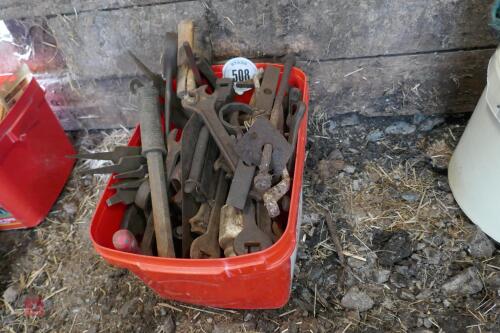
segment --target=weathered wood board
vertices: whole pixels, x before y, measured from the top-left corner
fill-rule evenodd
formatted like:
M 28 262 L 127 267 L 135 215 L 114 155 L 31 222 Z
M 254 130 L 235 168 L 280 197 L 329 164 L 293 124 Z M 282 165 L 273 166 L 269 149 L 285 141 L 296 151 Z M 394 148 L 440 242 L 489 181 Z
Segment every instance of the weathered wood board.
M 299 66 L 304 69 L 310 78 L 311 95 L 310 112 L 323 112 L 329 117 L 336 115 L 353 112 L 368 116 L 386 116 L 401 115 L 469 112 L 473 111 L 485 83 L 487 62 L 492 53 L 491 49 L 440 54 L 430 54 L 353 60 L 314 62 L 299 62 Z M 138 121 L 138 113 L 134 98 L 129 91 L 129 84 L 132 77 L 126 78 L 112 78 L 96 80 L 83 80 L 70 85 L 67 79 L 62 86 L 58 83 L 47 84 L 48 101 L 52 103 L 64 127 L 68 129 L 93 128 L 133 127 Z
M 175 30 L 177 23 L 184 18 L 194 19 L 200 30 L 210 38 L 216 60 L 238 55 L 257 58 L 279 55 L 287 51 L 296 51 L 311 80 L 311 109 L 319 108 L 331 115 L 354 112 L 370 116 L 427 113 L 462 112 L 472 110 L 484 86 L 487 60 L 495 48 L 496 41 L 488 25 L 489 1 L 480 0 L 460 1 L 438 0 L 375 0 L 371 1 L 355 0 L 258 0 L 254 1 L 232 0 L 179 1 L 141 0 L 56 0 L 49 5 L 42 2 L 4 0 L 0 5 L 2 18 L 23 18 L 19 20 L 7 20 L 7 27 L 16 27 L 16 44 L 33 43 L 33 26 L 41 26 L 37 33 L 43 35 L 41 47 L 30 53 L 30 64 L 52 81 L 46 88 L 56 111 L 66 129 L 133 126 L 137 119 L 128 90 L 128 81 L 140 73 L 127 54 L 128 49 L 132 50 L 153 70 L 159 72 L 163 37 L 166 31 Z M 3 72 L 10 63 L 5 61 L 0 67 Z M 59 84 L 54 79 L 63 78 Z M 345 76 L 361 68 L 358 72 Z

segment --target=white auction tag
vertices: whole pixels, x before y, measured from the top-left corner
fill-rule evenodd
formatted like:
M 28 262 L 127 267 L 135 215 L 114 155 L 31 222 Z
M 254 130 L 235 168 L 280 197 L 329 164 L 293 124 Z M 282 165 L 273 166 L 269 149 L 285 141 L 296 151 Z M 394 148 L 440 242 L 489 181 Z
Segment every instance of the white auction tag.
M 252 79 L 257 72 L 257 68 L 255 64 L 250 60 L 246 58 L 240 57 L 236 57 L 238 58 L 233 58 L 226 62 L 223 68 L 223 78 L 231 78 L 235 83 L 244 81 Z M 235 92 L 239 95 L 241 95 L 245 92 L 251 90 L 251 88 L 237 88 L 235 84 L 234 88 Z

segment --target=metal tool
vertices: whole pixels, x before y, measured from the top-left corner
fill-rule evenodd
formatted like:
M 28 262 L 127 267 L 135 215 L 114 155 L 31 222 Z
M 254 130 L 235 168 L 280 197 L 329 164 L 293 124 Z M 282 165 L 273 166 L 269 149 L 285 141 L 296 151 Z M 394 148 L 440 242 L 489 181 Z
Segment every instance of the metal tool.
M 257 226 L 255 218 L 255 205 L 250 199 L 243 213 L 243 229 L 234 240 L 234 250 L 237 255 L 241 255 L 255 252 L 263 250 L 271 246 L 272 244 L 272 239 L 263 231 Z
M 137 169 L 142 165 L 146 163 L 145 157 L 139 155 L 137 156 L 127 156 L 120 158 L 116 164 L 102 167 L 98 168 L 84 170 L 80 173 L 85 174 L 103 174 L 118 173 L 122 173 Z
M 128 50 L 128 53 L 140 70 L 152 81 L 154 86 L 158 91 L 160 95 L 160 96 L 164 97 L 165 89 L 165 82 L 160 74 L 157 74 L 150 70 L 131 50 Z
M 252 181 L 254 177 L 256 169 L 256 165 L 246 165 L 242 158 L 238 162 L 233 178 L 229 192 L 227 200 L 227 204 L 242 210 L 244 209 L 250 189 L 252 185 Z
M 183 47 L 187 61 L 188 64 L 193 74 L 196 85 L 199 86 L 203 85 L 203 83 L 201 75 L 196 63 L 196 60 L 192 50 L 191 47 L 188 42 L 183 42 Z
M 116 174 L 114 177 L 116 179 L 127 179 L 140 178 L 140 179 L 144 178 L 147 174 L 147 165 L 143 164 L 145 165 L 140 165 L 137 169 L 124 172 Z
M 177 27 L 178 37 L 178 57 L 177 61 L 178 67 L 176 83 L 177 96 L 182 99 L 192 90 L 196 88 L 196 84 L 194 80 L 194 76 L 193 73 L 189 67 L 183 47 L 184 42 L 186 42 L 193 47 L 194 43 L 194 25 L 193 21 L 188 20 L 184 20 L 179 22 Z
M 263 74 L 262 82 L 259 88 L 255 92 L 254 108 L 257 114 L 270 114 L 272 109 L 279 80 L 280 76 L 280 72 L 279 68 L 271 65 L 266 67 Z
M 117 189 L 138 189 L 146 179 L 147 178 L 144 178 L 140 179 L 129 179 L 122 181 L 117 182 L 111 185 L 110 188 Z
M 282 104 L 285 93 L 288 89 L 288 83 L 291 72 L 295 62 L 295 56 L 292 54 L 288 54 L 285 58 L 284 70 L 282 75 L 281 82 L 276 95 L 271 112 L 270 121 L 273 126 L 281 132 L 283 129 L 284 117 Z M 268 142 L 264 147 L 262 151 L 261 165 L 259 167 L 259 171 L 254 181 L 256 188 L 262 191 L 267 190 L 271 185 L 271 177 L 269 173 L 269 161 L 271 161 L 271 156 L 270 156 L 275 148 Z
M 69 156 L 67 156 L 71 158 L 93 160 L 108 160 L 114 163 L 118 163 L 121 158 L 128 156 L 137 156 L 141 154 L 141 147 L 121 146 L 117 146 L 111 151 L 106 152 L 88 153 L 83 153 Z
M 220 223 L 219 234 L 219 246 L 223 249 L 225 257 L 231 257 L 237 255 L 234 250 L 234 240 L 239 233 L 243 230 L 243 212 L 237 209 L 232 206 L 225 204 L 221 209 Z
M 165 90 L 164 94 L 165 98 L 165 104 L 164 108 L 165 112 L 164 116 L 165 124 L 165 134 L 167 142 L 169 137 L 170 123 L 171 116 L 173 112 L 174 101 L 177 97 L 173 90 L 173 80 L 177 74 L 177 51 L 178 47 L 177 42 L 178 37 L 176 33 L 171 32 L 167 32 L 166 35 L 164 47 L 164 51 L 162 57 L 163 72 L 162 72 L 165 83 Z
M 289 126 L 289 134 L 288 141 L 292 148 L 292 155 L 289 160 L 287 164 L 287 169 L 291 172 L 294 165 L 294 160 L 295 162 L 294 156 L 298 138 L 298 134 L 301 122 L 306 112 L 306 107 L 304 102 L 298 102 L 296 110 L 292 117 L 291 122 Z
M 147 160 L 151 191 L 152 211 L 154 218 L 155 235 L 157 243 L 158 255 L 164 257 L 175 257 L 175 253 L 173 241 L 172 228 L 170 217 L 170 213 L 165 175 L 165 166 L 163 157 L 166 153 L 164 138 L 162 133 L 159 110 L 158 91 L 151 86 L 145 86 L 140 88 L 141 107 L 140 116 L 142 151 Z
M 270 239 L 273 239 L 272 225 L 272 221 L 266 209 L 266 208 L 262 202 L 258 202 L 256 205 L 256 215 L 257 223 L 258 227 L 268 235 Z
M 145 179 L 141 184 L 141 185 L 137 190 L 134 200 L 135 205 L 141 209 L 147 214 L 151 213 L 150 212 L 151 198 L 151 191 L 149 181 L 149 179 Z
M 191 193 L 197 202 L 201 203 L 208 200 L 212 200 L 215 193 L 216 188 L 216 184 L 217 174 L 213 167 L 219 153 L 219 151 L 213 139 L 210 136 L 206 154 L 203 159 L 203 167 L 199 181 L 196 185 L 194 191 Z M 195 163 L 195 160 L 193 160 L 192 167 Z M 187 180 L 186 183 L 187 186 Z
M 193 160 L 193 156 L 195 148 L 197 142 L 197 138 L 203 124 L 201 117 L 194 113 L 190 118 L 183 129 L 183 135 L 181 141 L 181 178 L 182 212 L 182 257 L 189 258 L 192 238 L 191 236 L 189 220 L 196 214 L 199 208 L 199 204 L 194 200 L 193 196 L 184 191 L 185 185 L 185 181 L 188 179 Z
M 286 168 L 282 171 L 282 180 L 276 185 L 267 191 L 263 194 L 263 198 L 264 204 L 271 218 L 277 217 L 280 213 L 278 202 L 290 189 L 291 181 L 289 174 Z
M 136 237 L 143 236 L 146 225 L 146 221 L 142 212 L 138 208 L 138 207 L 132 204 L 128 206 L 125 212 L 120 225 L 120 229 L 127 229 Z
M 135 189 L 117 189 L 115 194 L 106 200 L 106 204 L 109 206 L 112 206 L 119 203 L 124 203 L 122 204 L 128 205 L 134 202 L 135 197 L 137 190 Z
M 144 255 L 148 255 L 152 256 L 154 252 L 153 249 L 154 249 L 155 237 L 153 217 L 153 214 L 150 214 L 147 219 L 146 226 L 140 247 L 141 251 Z
M 228 189 L 228 185 L 223 171 L 219 171 L 217 178 L 217 186 L 214 204 L 210 213 L 210 217 L 206 233 L 200 236 L 193 241 L 191 247 L 191 258 L 219 258 L 221 251 L 218 241 L 220 222 L 220 211 L 224 203 Z
M 168 184 L 172 177 L 175 167 L 180 161 L 181 148 L 181 144 L 178 140 L 177 142 L 176 139 L 179 129 L 174 129 L 168 133 L 166 144 L 167 148 L 166 163 L 166 180 Z
M 210 205 L 206 202 L 201 204 L 199 209 L 195 216 L 188 220 L 191 226 L 191 232 L 199 234 L 204 234 L 207 230 L 207 228 L 210 216 Z
M 262 149 L 267 143 L 273 147 L 271 154 L 270 165 L 275 172 L 279 172 L 286 167 L 286 164 L 292 153 L 292 149 L 290 145 L 280 132 L 271 125 L 270 121 L 262 117 L 258 117 L 248 131 L 237 143 L 234 148 L 239 157 L 248 164 L 253 165 L 258 165 L 261 163 Z
M 232 123 L 231 120 L 229 122 L 224 119 L 229 115 L 233 121 L 238 119 L 240 112 L 249 115 L 253 115 L 253 109 L 247 104 L 236 102 L 231 102 L 233 103 L 228 103 L 221 107 L 218 114 L 220 120 L 227 130 L 236 135 L 242 133 L 243 130 L 246 130 L 246 126 Z
M 201 175 L 203 168 L 209 140 L 210 136 L 207 126 L 203 126 L 200 131 L 194 152 L 192 165 L 189 172 L 189 176 L 185 183 L 184 191 L 187 193 L 193 193 L 199 185 L 201 179 Z
M 287 111 L 288 109 L 286 120 L 286 124 L 288 128 L 290 128 L 292 123 L 292 120 L 298 109 L 298 105 L 302 98 L 302 93 L 300 89 L 295 87 L 290 87 L 288 94 Z
M 215 104 L 217 100 L 218 91 L 217 90 L 212 94 L 210 95 L 206 93 L 206 86 L 202 86 L 190 92 L 190 98 L 182 100 L 183 107 L 192 111 L 201 116 L 205 125 L 209 130 L 226 161 L 231 171 L 234 173 L 238 161 L 238 157 L 234 149 L 234 143 L 217 116 L 215 108 Z
M 216 81 L 215 91 L 217 91 L 217 97 L 214 106 L 214 110 L 217 111 L 224 105 L 233 101 L 235 94 L 234 87 L 232 79 L 228 78 L 218 78 Z
M 204 57 L 200 57 L 196 63 L 197 66 L 202 75 L 203 75 L 212 89 L 216 89 L 216 85 L 217 77 L 213 71 L 209 62 Z

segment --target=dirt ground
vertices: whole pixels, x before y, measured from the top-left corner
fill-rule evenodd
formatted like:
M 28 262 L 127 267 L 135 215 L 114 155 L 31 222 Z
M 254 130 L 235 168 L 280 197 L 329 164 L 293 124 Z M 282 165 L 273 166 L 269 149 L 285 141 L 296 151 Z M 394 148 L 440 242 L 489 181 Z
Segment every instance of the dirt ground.
M 131 273 L 108 265 L 94 251 L 88 234 L 90 218 L 104 183 L 104 178 L 81 177 L 77 171 L 86 166 L 79 162 L 61 197 L 45 221 L 36 229 L 0 233 L 0 290 L 4 302 L 0 305 L 1 331 L 12 332 L 362 332 L 500 332 L 500 256 L 495 244 L 470 223 L 454 201 L 446 177 L 447 162 L 468 120 L 460 116 L 449 118 L 419 116 L 400 118 L 366 118 L 350 115 L 329 119 L 319 110 L 311 110 L 305 174 L 302 230 L 291 297 L 287 305 L 279 310 L 253 311 L 236 311 L 191 306 L 160 299 Z M 102 150 L 126 141 L 129 134 L 126 130 L 72 133 L 75 145 L 81 150 Z M 39 296 L 43 299 L 44 313 L 39 317 L 24 316 L 25 299 Z M 333 243 L 326 224 L 327 213 L 336 227 L 339 243 Z

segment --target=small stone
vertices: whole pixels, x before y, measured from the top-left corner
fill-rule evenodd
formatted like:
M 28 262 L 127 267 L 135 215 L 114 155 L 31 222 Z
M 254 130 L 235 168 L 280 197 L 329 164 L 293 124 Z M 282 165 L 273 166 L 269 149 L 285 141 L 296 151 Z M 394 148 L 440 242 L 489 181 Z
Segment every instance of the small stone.
M 489 289 L 498 290 L 500 290 L 500 272 L 496 271 L 498 272 L 495 272 L 490 276 L 487 278 L 485 282 Z
M 372 131 L 366 136 L 366 140 L 369 142 L 375 142 L 379 141 L 384 137 L 384 133 L 379 129 L 377 129 Z
M 429 329 L 429 327 L 430 329 L 433 325 L 430 319 L 428 318 L 424 318 L 423 323 L 424 326 Z
M 355 321 L 360 321 L 360 316 L 359 311 L 353 310 L 349 311 L 346 311 L 346 317 Z
M 339 149 L 335 149 L 328 155 L 328 159 L 331 160 L 343 160 L 344 158 L 342 153 Z
M 361 312 L 366 311 L 370 309 L 374 306 L 374 302 L 372 298 L 368 294 L 364 292 L 359 290 L 358 287 L 352 287 L 343 297 L 341 301 L 341 305 L 345 308 L 355 310 L 357 310 Z
M 360 190 L 360 180 L 353 180 L 352 187 L 353 191 L 357 191 L 356 192 Z
M 6 302 L 10 304 L 14 303 L 17 299 L 19 295 L 19 291 L 17 287 L 13 285 L 9 287 L 3 292 L 3 298 Z
M 382 284 L 388 281 L 390 276 L 391 271 L 386 269 L 379 269 L 374 271 L 372 276 L 374 282 L 378 284 Z
M 417 115 L 416 113 L 413 117 L 412 123 L 416 125 L 417 125 L 421 123 L 428 118 L 424 115 L 419 113 Z
M 399 122 L 394 123 L 385 129 L 385 133 L 391 135 L 408 135 L 414 133 L 416 129 L 416 126 L 403 121 L 399 121 Z
M 359 116 L 357 114 L 353 114 L 349 116 L 348 116 L 343 119 L 342 118 L 341 125 L 342 127 L 349 126 L 354 126 L 359 124 L 360 122 Z
M 446 299 L 444 300 L 443 301 L 443 305 L 446 307 L 450 307 L 451 306 L 451 302 Z
M 349 174 L 353 174 L 356 170 L 356 167 L 351 165 L 346 165 L 343 169 L 343 171 Z
M 438 265 L 440 264 L 442 255 L 441 255 L 440 251 L 430 247 L 428 247 L 423 250 L 423 251 L 426 257 L 426 260 L 428 264 L 434 265 Z
M 418 300 L 424 300 L 430 298 L 432 295 L 432 290 L 428 289 L 426 289 L 422 291 L 416 296 L 417 301 Z
M 423 320 L 422 318 L 418 318 L 417 321 L 417 327 L 422 327 L 423 325 Z
M 493 242 L 489 238 L 487 235 L 478 228 L 476 228 L 476 231 L 469 242 L 469 252 L 473 257 L 478 258 L 488 258 L 492 256 L 495 250 L 495 246 Z
M 410 236 L 407 232 L 402 231 L 394 232 L 383 231 L 375 233 L 372 242 L 380 252 L 377 253 L 381 265 L 389 268 L 403 259 L 409 257 L 412 253 L 412 244 Z
M 419 195 L 415 193 L 411 192 L 406 192 L 401 195 L 402 199 L 403 199 L 408 202 L 413 203 L 411 202 L 415 202 L 419 199 Z
M 254 315 L 253 314 L 249 312 L 250 313 L 245 314 L 244 319 L 245 322 L 247 322 L 253 319 L 254 317 Z
M 345 165 L 345 164 L 344 160 L 335 159 L 337 160 L 331 160 L 331 165 L 335 170 L 340 171 L 344 169 Z
M 398 294 L 399 298 L 403 300 L 409 301 L 413 301 L 415 300 L 415 296 L 410 292 L 404 289 L 400 289 L 399 293 Z
M 477 293 L 483 289 L 483 284 L 478 272 L 475 267 L 471 267 L 466 269 L 453 277 L 441 286 L 443 290 L 446 294 L 451 295 L 455 294 L 462 295 L 469 295 Z
M 172 315 L 169 315 L 165 320 L 161 327 L 157 330 L 166 333 L 175 333 L 176 329 L 176 325 Z
M 419 127 L 419 131 L 426 132 L 430 131 L 435 128 L 435 127 L 444 123 L 444 119 L 439 117 L 435 118 L 431 118 L 427 119 L 420 124 Z
M 76 214 L 78 210 L 78 206 L 73 202 L 67 202 L 63 204 L 62 208 L 65 213 L 70 216 L 74 215 Z

